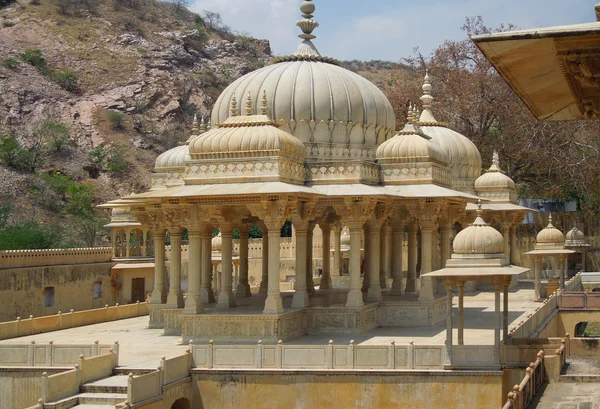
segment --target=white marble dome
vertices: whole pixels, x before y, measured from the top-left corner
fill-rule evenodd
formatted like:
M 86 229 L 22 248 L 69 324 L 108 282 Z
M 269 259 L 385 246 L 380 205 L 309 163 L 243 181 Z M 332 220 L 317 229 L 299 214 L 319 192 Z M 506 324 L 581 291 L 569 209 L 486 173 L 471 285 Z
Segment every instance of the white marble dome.
M 304 33 L 299 36 L 304 40 L 293 55 L 274 59 L 273 64 L 250 73 L 236 80 L 224 90 L 217 100 L 212 113 L 212 124 L 224 123 L 229 115 L 229 103 L 233 95 L 239 97 L 250 92 L 253 97 L 253 106 L 258 107 L 260 95 L 265 91 L 268 99 L 268 114 L 270 118 L 281 123 L 283 129 L 301 140 L 304 144 L 329 145 L 377 145 L 393 135 L 396 124 L 394 111 L 386 96 L 373 84 L 366 79 L 339 66 L 337 61 L 320 55 L 311 40 L 316 37 L 311 32 L 319 25 L 306 10 L 314 10 L 314 4 L 305 1 L 301 7 L 304 19 L 297 23 Z M 331 157 L 332 153 L 328 149 L 316 147 L 310 151 L 315 158 Z
M 536 238 L 536 248 L 562 248 L 564 245 L 565 237 L 563 233 L 552 225 L 552 217 L 550 214 L 549 218 L 549 222 L 546 228 L 545 228 L 539 232 Z
M 465 136 L 449 128 L 446 124 L 437 121 L 432 112 L 432 103 L 434 99 L 431 94 L 432 90 L 432 86 L 428 75 L 426 75 L 423 90 L 424 94 L 421 98 L 423 105 L 423 110 L 417 123 L 423 133 L 431 137 L 432 142 L 436 143 L 448 156 L 453 188 L 457 190 L 466 191 L 472 193 L 474 181 L 481 175 L 482 163 L 481 155 L 475 144 Z
M 453 243 L 453 249 L 455 254 L 500 254 L 504 252 L 504 239 L 501 233 L 486 223 L 481 216 L 482 212 L 480 206 L 476 220 L 472 225 L 460 231 L 455 237 Z
M 494 152 L 493 157 L 492 164 L 485 174 L 481 175 L 475 182 L 475 189 L 479 191 L 490 190 L 515 190 L 515 183 L 511 178 L 504 174 L 499 165 L 499 157 L 497 152 Z
M 565 245 L 568 246 L 577 246 L 586 245 L 586 241 L 585 234 L 575 225 L 565 236 Z
M 167 170 L 172 169 L 185 168 L 187 161 L 191 160 L 188 149 L 188 145 L 181 145 L 169 150 L 158 156 L 155 163 L 155 170 Z
M 392 138 L 382 143 L 378 148 L 376 154 L 377 159 L 381 164 L 394 163 L 436 162 L 447 166 L 449 160 L 447 155 L 438 145 L 434 143 L 425 135 L 420 132 L 411 124 L 407 124 L 403 130 L 399 132 Z

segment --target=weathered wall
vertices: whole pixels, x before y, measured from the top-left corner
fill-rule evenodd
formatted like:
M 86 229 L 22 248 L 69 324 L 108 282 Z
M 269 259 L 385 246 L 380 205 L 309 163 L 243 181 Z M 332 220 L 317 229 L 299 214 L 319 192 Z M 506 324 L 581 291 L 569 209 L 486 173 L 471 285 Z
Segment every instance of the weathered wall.
M 121 284 L 121 289 L 116 301 L 122 304 L 127 304 L 135 302 L 132 298 L 132 280 L 135 278 L 145 278 L 145 292 L 148 297 L 151 293 L 154 285 L 154 265 L 152 262 L 151 267 L 145 267 L 126 269 L 113 270 L 113 277 L 116 273 Z M 187 271 L 187 262 L 186 264 L 186 273 Z
M 572 311 L 567 311 L 561 310 L 559 316 L 560 314 L 560 319 L 558 328 L 559 332 L 558 336 L 565 335 L 563 334 L 568 333 L 572 336 L 576 335 L 575 334 L 575 327 L 578 323 L 583 322 L 600 322 L 600 311 L 596 310 Z
M 108 262 L 90 264 L 64 265 L 41 267 L 13 268 L 0 270 L 0 321 L 14 320 L 18 316 L 25 318 L 31 315 L 36 316 L 55 314 L 59 311 L 67 312 L 71 309 L 81 310 L 104 306 L 106 304 L 114 304 L 116 297 L 111 290 L 111 268 L 113 264 Z M 50 307 L 45 306 L 45 292 L 46 287 L 54 287 L 54 305 Z M 94 283 L 102 281 L 102 294 L 100 298 L 94 299 Z
M 41 395 L 41 377 L 43 372 L 47 372 L 50 375 L 65 371 L 65 369 L 55 368 L 0 368 L 0 408 L 5 409 L 22 409 L 32 406 L 36 404 Z
M 193 376 L 194 384 L 198 387 L 194 392 L 192 407 L 207 409 L 235 408 L 254 409 L 278 409 L 282 408 L 305 409 L 321 408 L 334 409 L 372 408 L 383 409 L 401 408 L 422 409 L 440 408 L 449 409 L 496 409 L 502 406 L 503 402 L 502 390 L 503 378 L 502 372 L 476 373 L 472 372 L 461 375 L 454 373 L 432 372 L 412 373 L 366 372 L 277 372 L 204 371 L 195 370 Z

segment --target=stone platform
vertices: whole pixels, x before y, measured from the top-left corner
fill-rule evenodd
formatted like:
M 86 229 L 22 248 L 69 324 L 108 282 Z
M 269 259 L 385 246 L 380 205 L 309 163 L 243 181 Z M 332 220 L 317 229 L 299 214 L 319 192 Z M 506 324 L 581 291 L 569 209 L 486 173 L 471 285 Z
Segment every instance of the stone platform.
M 416 295 L 393 296 L 386 293 L 382 302 L 368 303 L 361 307 L 353 308 L 345 307 L 346 291 L 342 290 L 318 291 L 310 296 L 312 306 L 301 309 L 291 309 L 293 292 L 282 292 L 284 312 L 280 314 L 262 314 L 265 296 L 255 295 L 248 298 L 236 298 L 237 306 L 228 310 L 218 310 L 215 305 L 205 305 L 205 313 L 197 315 L 185 315 L 181 309 L 169 309 L 161 305 L 149 305 L 150 315 L 150 328 L 157 328 L 162 326 L 164 335 L 181 335 L 183 342 L 192 341 L 202 343 L 211 340 L 219 341 L 254 342 L 260 340 L 271 343 L 290 340 L 306 335 L 346 334 L 357 335 L 366 333 L 378 327 L 432 327 L 444 321 L 446 316 L 445 296 L 427 302 L 419 301 Z

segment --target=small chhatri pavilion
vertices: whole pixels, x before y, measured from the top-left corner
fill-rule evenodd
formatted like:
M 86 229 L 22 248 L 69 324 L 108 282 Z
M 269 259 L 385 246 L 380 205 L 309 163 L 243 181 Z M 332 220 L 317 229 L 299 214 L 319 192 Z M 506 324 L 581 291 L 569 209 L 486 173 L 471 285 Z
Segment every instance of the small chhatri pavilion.
M 408 123 L 398 133 L 392 105 L 373 83 L 341 67 L 337 60 L 321 55 L 313 42 L 318 24 L 312 17 L 316 7 L 311 0 L 301 2 L 300 44 L 292 55 L 274 58 L 272 64 L 235 80 L 217 100 L 211 115 L 212 128 L 195 119 L 192 134 L 186 143 L 163 154 L 157 159 L 150 191 L 109 203 L 105 207 L 120 207 L 127 202 L 129 211 L 152 233 L 155 258 L 154 287 L 150 301 L 150 327 L 164 327 L 166 332 L 181 328 L 183 339 L 288 339 L 304 334 L 331 332 L 364 332 L 377 326 L 432 326 L 443 320 L 447 312 L 446 297 L 436 277 L 426 275 L 451 257 L 452 225 L 466 222 L 467 204 L 478 200 L 476 180 L 481 174 L 481 155 L 471 141 L 435 119 L 432 109 L 432 87 L 428 74 L 423 85 L 423 113 L 410 107 Z M 349 286 L 343 289 L 331 289 L 329 258 L 325 256 L 320 290 L 315 289 L 311 267 L 313 231 L 317 225 L 322 229 L 324 254 L 329 254 L 332 229 L 337 234 L 333 241 L 339 244 L 342 223 L 347 233 L 342 238 L 348 254 Z M 286 220 L 292 220 L 295 236 L 295 290 L 293 294 L 280 292 L 280 229 Z M 248 283 L 248 231 L 254 223 L 262 229 L 263 268 L 259 294 L 251 295 Z M 524 209 L 515 205 L 512 193 L 507 194 L 510 207 L 484 209 L 501 213 L 503 226 L 516 227 Z M 181 291 L 181 246 L 184 227 L 189 233 L 187 299 Z M 211 240 L 214 228 L 220 228 L 220 277 L 215 277 Z M 233 290 L 233 230 L 240 230 L 238 286 Z M 405 228 L 408 233 L 408 272 L 403 278 L 402 249 Z M 165 271 L 165 239 L 167 232 L 171 243 L 170 274 Z M 514 189 L 514 183 L 509 187 L 481 184 L 480 188 L 502 193 Z

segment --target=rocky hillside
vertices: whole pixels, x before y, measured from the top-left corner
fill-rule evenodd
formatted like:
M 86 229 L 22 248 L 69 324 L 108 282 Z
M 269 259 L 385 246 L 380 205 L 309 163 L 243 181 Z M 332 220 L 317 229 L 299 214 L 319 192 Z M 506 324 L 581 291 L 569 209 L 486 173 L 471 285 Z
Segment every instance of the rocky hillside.
M 194 113 L 208 117 L 212 105 L 222 89 L 234 79 L 267 63 L 271 53 L 269 43 L 233 33 L 221 23 L 218 15 L 195 15 L 177 3 L 167 3 L 151 0 L 22 0 L 0 10 L 0 230 L 3 218 L 13 209 L 7 224 L 31 220 L 48 225 L 76 226 L 82 214 L 90 216 L 85 207 L 135 191 L 139 192 L 150 186 L 149 172 L 157 155 L 187 139 Z M 93 244 L 66 229 L 62 233 L 72 245 Z

